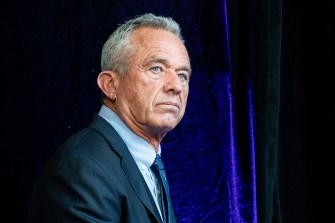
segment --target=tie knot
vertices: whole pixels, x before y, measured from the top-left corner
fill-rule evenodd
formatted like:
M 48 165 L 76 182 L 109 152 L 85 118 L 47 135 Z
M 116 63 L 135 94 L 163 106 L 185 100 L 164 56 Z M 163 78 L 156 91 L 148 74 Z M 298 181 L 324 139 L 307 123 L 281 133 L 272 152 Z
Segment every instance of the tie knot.
M 153 164 L 152 163 L 151 169 L 153 169 L 155 171 L 160 170 L 164 170 L 164 165 L 162 161 L 161 156 L 157 154 Z

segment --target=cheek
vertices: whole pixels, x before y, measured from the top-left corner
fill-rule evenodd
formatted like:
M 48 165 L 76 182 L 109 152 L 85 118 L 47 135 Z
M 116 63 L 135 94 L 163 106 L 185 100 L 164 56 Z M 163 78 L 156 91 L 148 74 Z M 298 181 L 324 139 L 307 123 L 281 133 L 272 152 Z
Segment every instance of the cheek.
M 136 110 L 133 112 L 137 112 L 143 115 L 152 110 L 152 107 L 154 96 L 152 92 L 153 91 L 148 91 L 148 88 L 142 87 L 135 90 L 133 90 L 131 95 L 129 95 L 130 97 L 130 102 Z
M 184 107 L 186 105 L 188 98 L 188 90 L 182 93 L 182 100 Z
M 119 98 L 122 104 L 129 109 L 132 114 L 137 114 L 137 112 L 143 110 L 142 105 L 141 107 L 142 99 L 142 94 L 141 90 L 137 84 L 134 84 L 134 82 L 129 81 L 127 82 L 126 82 L 122 85 L 120 85 L 120 93 Z

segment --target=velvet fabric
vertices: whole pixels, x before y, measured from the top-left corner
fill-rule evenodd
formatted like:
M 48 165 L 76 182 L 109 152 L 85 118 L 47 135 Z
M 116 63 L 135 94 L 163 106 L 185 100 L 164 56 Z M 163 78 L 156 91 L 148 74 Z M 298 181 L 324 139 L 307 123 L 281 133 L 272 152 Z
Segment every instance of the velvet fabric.
M 312 66 L 316 61 L 306 46 L 318 51 L 311 38 L 317 36 L 309 26 L 318 14 L 302 0 L 255 0 L 239 1 L 217 0 L 178 0 L 164 1 L 144 0 L 110 1 L 72 0 L 68 1 L 16 0 L 2 2 L 2 36 L 2 92 L 3 104 L 1 108 L 4 132 L 1 149 L 1 175 L 3 179 L 5 212 L 11 222 L 25 222 L 26 203 L 34 180 L 48 158 L 67 137 L 88 124 L 93 113 L 97 113 L 100 107 L 100 92 L 95 81 L 100 70 L 100 56 L 102 45 L 118 24 L 131 17 L 147 12 L 172 17 L 180 23 L 191 59 L 192 69 L 189 98 L 185 115 L 179 125 L 162 140 L 162 152 L 175 211 L 180 223 L 265 223 L 312 222 L 310 209 L 309 170 L 315 169 L 309 165 L 309 147 L 316 144 L 321 151 L 328 152 L 330 147 L 326 140 L 332 137 L 330 133 L 319 138 L 323 125 L 311 118 L 315 114 L 326 124 L 334 119 L 334 102 L 328 107 L 328 97 L 334 88 L 316 88 L 315 78 L 309 78 L 322 68 Z M 328 18 L 322 18 L 324 26 L 312 26 L 319 32 L 326 30 L 333 25 Z M 327 69 L 334 66 L 322 66 L 323 78 L 327 79 L 334 69 Z M 327 31 L 328 39 L 321 48 L 332 49 L 325 43 L 332 42 Z M 328 206 L 330 201 L 327 196 L 321 203 Z M 325 162 L 323 171 L 330 169 L 329 162 Z M 328 219 L 323 212 L 317 219 Z M 318 124 L 316 129 L 311 128 L 311 124 Z

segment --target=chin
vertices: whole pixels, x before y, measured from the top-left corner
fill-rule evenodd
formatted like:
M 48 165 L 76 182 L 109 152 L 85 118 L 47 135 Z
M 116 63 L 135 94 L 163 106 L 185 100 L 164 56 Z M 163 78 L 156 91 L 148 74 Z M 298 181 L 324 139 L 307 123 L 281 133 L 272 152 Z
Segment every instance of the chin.
M 180 118 L 175 116 L 176 115 L 160 115 L 155 117 L 157 118 L 155 119 L 153 119 L 152 126 L 154 126 L 161 131 L 167 132 L 175 128 L 179 122 L 180 120 Z
M 162 123 L 161 127 L 167 130 L 167 131 L 171 131 L 173 129 L 177 126 L 177 122 L 172 122 L 174 123 Z
M 177 123 L 175 122 L 171 123 L 173 122 L 158 122 L 160 123 L 156 123 L 156 125 L 155 125 L 158 131 L 162 132 L 166 132 L 166 133 L 170 131 L 176 127 Z

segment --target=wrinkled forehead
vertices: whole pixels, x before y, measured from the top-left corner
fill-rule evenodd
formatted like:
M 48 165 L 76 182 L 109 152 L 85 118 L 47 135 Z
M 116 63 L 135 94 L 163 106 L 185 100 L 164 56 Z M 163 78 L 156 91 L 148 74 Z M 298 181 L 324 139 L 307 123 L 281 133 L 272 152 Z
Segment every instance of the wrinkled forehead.
M 133 32 L 131 43 L 134 48 L 134 53 L 133 58 L 139 62 L 146 63 L 144 60 L 156 61 L 163 60 L 168 61 L 169 64 L 179 67 L 189 67 L 185 70 L 191 71 L 190 59 L 186 48 L 182 41 L 175 34 L 165 30 L 157 28 L 139 28 Z
M 171 32 L 160 28 L 152 27 L 142 27 L 136 29 L 132 32 L 131 39 L 132 42 L 135 43 L 142 45 L 142 46 L 157 44 L 164 42 L 170 42 L 185 47 L 183 43 L 179 38 L 178 36 Z

